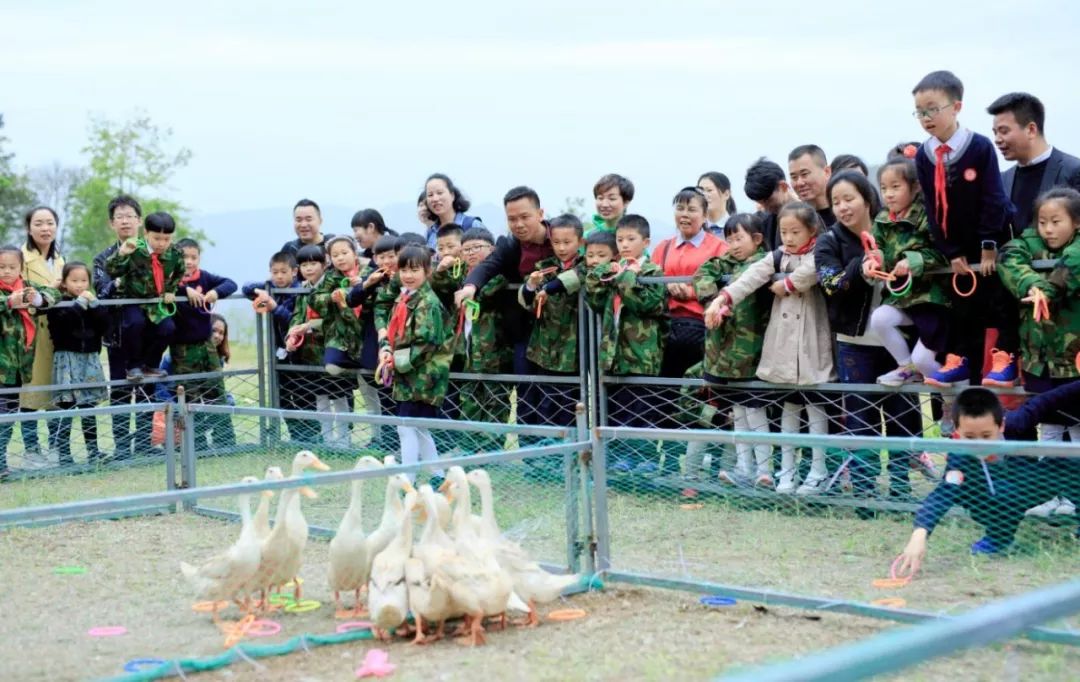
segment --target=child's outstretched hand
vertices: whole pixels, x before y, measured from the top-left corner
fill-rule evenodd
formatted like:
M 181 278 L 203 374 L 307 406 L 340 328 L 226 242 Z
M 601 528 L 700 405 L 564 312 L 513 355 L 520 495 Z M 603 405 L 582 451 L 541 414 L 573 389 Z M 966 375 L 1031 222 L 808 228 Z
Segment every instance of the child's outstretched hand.
M 961 256 L 951 260 L 950 263 L 951 269 L 953 273 L 963 275 L 970 274 L 973 272 L 969 265 L 966 256 Z
M 915 528 L 907 545 L 900 556 L 896 567 L 895 576 L 913 577 L 920 570 L 926 554 L 928 533 L 925 528 Z
M 168 292 L 163 294 L 162 298 L 163 302 L 167 305 L 171 305 L 175 303 L 176 296 L 174 292 Z
M 539 289 L 543 281 L 544 273 L 538 270 L 531 273 L 527 280 L 527 285 L 530 290 L 535 290 Z
M 212 290 L 203 295 L 203 306 L 205 310 L 209 310 L 219 300 L 219 296 L 216 290 Z
M 190 287 L 186 287 L 185 294 L 190 305 L 194 307 L 203 308 L 205 309 L 205 296 L 195 288 Z M 167 304 L 170 302 L 166 300 L 165 303 Z
M 711 330 L 719 327 L 722 323 L 724 317 L 730 314 L 730 309 L 719 297 L 713 300 L 705 311 L 704 320 L 706 327 Z
M 137 249 L 137 244 L 135 238 L 130 238 L 122 242 L 118 250 L 118 253 L 125 256 L 134 253 Z
M 341 309 L 346 307 L 345 291 L 341 289 L 335 289 L 331 294 L 331 300 L 337 304 Z
M 898 261 L 892 271 L 892 274 L 898 277 L 903 277 L 910 274 L 910 264 L 906 258 Z
M 772 293 L 776 296 L 781 297 L 785 297 L 789 295 L 788 291 L 783 280 L 779 280 L 772 283 L 769 288 Z
M 379 268 L 370 273 L 364 283 L 364 288 L 370 288 L 379 284 L 386 276 L 386 271 L 381 268 Z

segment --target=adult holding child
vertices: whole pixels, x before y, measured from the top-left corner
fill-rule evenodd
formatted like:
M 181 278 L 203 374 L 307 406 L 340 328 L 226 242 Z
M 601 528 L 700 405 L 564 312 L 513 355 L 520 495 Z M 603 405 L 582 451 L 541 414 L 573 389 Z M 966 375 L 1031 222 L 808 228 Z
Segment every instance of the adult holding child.
M 433 173 L 425 180 L 426 205 L 431 217 L 436 221 L 429 226 L 425 237 L 428 248 L 434 251 L 436 247 L 436 238 L 439 228 L 446 225 L 455 224 L 459 225 L 463 231 L 475 227 L 484 227 L 482 221 L 477 217 L 466 214 L 472 204 L 447 175 L 440 173 Z
M 29 286 L 58 289 L 65 261 L 55 241 L 60 221 L 54 209 L 46 206 L 37 206 L 26 213 L 24 221 L 27 234 L 25 243 L 22 248 L 23 258 L 22 280 Z M 36 340 L 31 380 L 25 385 L 32 386 L 46 386 L 52 382 L 53 343 L 49 333 L 47 318 L 43 315 L 34 319 Z M 37 421 L 22 421 L 20 426 L 24 447 L 24 461 L 31 469 L 48 465 L 48 455 L 40 449 Z M 51 406 L 51 394 L 47 391 L 20 393 L 20 412 L 30 412 L 46 409 Z M 54 443 L 59 421 L 49 425 L 50 445 Z

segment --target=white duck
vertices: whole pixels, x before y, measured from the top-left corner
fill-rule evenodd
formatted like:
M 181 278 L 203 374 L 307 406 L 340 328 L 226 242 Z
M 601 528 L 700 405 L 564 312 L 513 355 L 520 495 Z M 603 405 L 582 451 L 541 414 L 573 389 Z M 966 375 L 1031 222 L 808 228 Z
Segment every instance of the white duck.
M 238 496 L 239 509 L 242 521 L 241 533 L 237 541 L 226 551 L 211 558 L 197 567 L 182 561 L 180 565 L 182 573 L 195 589 L 198 599 L 216 601 L 236 599 L 241 595 L 243 586 L 254 576 L 259 567 L 261 555 L 261 543 L 255 532 L 251 514 L 250 495 L 246 493 Z M 258 478 L 251 476 L 242 478 L 243 483 L 259 482 Z M 213 618 L 217 622 L 217 610 L 213 609 Z
M 368 554 L 370 548 L 362 526 L 363 522 L 362 502 L 364 479 L 358 479 L 351 482 L 351 496 L 349 505 L 329 546 L 329 559 L 328 582 L 338 609 L 342 608 L 340 597 L 340 591 L 355 591 L 354 615 L 358 616 L 362 614 L 361 590 L 367 583 L 374 554 Z M 355 470 L 370 470 L 382 468 L 383 464 L 373 457 L 365 456 L 358 459 L 354 467 Z
M 261 541 L 266 539 L 269 535 L 271 531 L 269 520 L 269 513 L 270 503 L 274 495 L 274 491 L 263 491 L 261 495 L 260 501 L 255 513 L 253 521 L 256 534 Z M 264 480 L 284 480 L 284 475 L 280 467 L 275 466 L 271 466 L 266 469 L 264 476 Z
M 419 486 L 419 495 L 426 517 L 421 537 L 413 548 L 413 557 L 405 564 L 410 608 L 415 617 L 416 633 L 413 643 L 423 644 L 440 639 L 444 636 L 445 621 L 465 614 L 454 606 L 445 575 L 436 575 L 437 567 L 456 559 L 453 540 L 445 533 L 446 515 L 442 514 L 443 509 L 449 510 L 449 506 L 444 497 L 434 492 L 430 485 Z M 423 619 L 439 624 L 433 638 L 424 638 Z
M 449 585 L 453 603 L 465 616 L 470 642 L 473 646 L 485 643 L 483 620 L 485 616 L 504 616 L 512 591 L 512 583 L 508 574 L 499 567 L 491 544 L 474 531 L 470 518 L 471 498 L 468 482 L 463 469 L 457 465 L 447 471 L 447 481 L 456 501 L 452 514 L 455 531 L 455 556 L 439 565 L 435 572 Z
M 495 518 L 492 486 L 489 474 L 484 469 L 473 469 L 467 475 L 467 480 L 478 489 L 481 500 L 481 516 L 485 538 L 495 546 L 495 554 L 500 566 L 509 573 L 513 582 L 514 593 L 528 602 L 528 617 L 524 624 L 532 628 L 540 623 L 535 604 L 552 602 L 560 596 L 565 589 L 579 582 L 580 575 L 557 575 L 548 572 L 528 556 L 519 544 L 503 537 Z
M 308 526 L 301 509 L 300 495 L 317 497 L 308 487 L 287 489 L 281 494 L 275 516 L 275 524 L 270 534 L 263 543 L 261 562 L 254 587 L 263 591 L 261 603 L 265 604 L 266 592 L 293 579 L 298 575 L 302 562 L 302 555 L 308 536 Z M 294 457 L 291 473 L 291 478 L 298 478 L 308 467 L 324 471 L 330 469 L 312 451 L 302 450 Z M 301 590 L 300 583 L 295 581 L 294 599 L 299 602 Z
M 417 492 L 410 486 L 405 497 L 397 534 L 386 548 L 375 557 L 371 569 L 367 593 L 368 609 L 373 625 L 372 632 L 381 640 L 389 639 L 388 630 L 396 628 L 404 622 L 408 611 L 408 597 L 405 576 L 405 563 L 410 557 L 412 545 L 413 529 L 411 514 L 417 500 Z

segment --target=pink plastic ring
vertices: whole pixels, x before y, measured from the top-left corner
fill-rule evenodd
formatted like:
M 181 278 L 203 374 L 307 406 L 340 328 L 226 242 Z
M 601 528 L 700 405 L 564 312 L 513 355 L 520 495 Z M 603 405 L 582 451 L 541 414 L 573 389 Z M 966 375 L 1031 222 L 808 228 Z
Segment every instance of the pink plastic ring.
M 341 623 L 336 628 L 336 633 L 341 634 L 357 630 L 369 629 L 372 627 L 372 623 L 367 621 L 350 621 Z
M 99 626 L 91 628 L 87 631 L 87 635 L 93 637 L 111 637 L 124 635 L 128 632 L 125 626 Z
M 913 573 L 903 576 L 897 574 L 898 565 L 903 561 L 903 556 L 901 555 L 895 558 L 890 567 L 890 579 L 897 580 L 909 581 L 913 578 Z
M 250 623 L 244 631 L 244 636 L 257 637 L 267 637 L 275 635 L 281 632 L 282 626 L 276 621 L 261 619 Z

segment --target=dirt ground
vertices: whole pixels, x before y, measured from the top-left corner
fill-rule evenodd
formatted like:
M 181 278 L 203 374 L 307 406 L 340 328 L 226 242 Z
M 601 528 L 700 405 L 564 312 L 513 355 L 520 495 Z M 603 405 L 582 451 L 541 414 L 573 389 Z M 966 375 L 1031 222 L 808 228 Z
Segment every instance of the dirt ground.
M 215 655 L 223 651 L 223 637 L 206 616 L 190 611 L 191 595 L 176 566 L 181 559 L 198 561 L 233 542 L 238 526 L 190 514 L 70 524 L 0 533 L 0 579 L 4 587 L 0 637 L 5 649 L 4 680 L 57 680 L 96 679 L 121 675 L 124 662 L 137 657 L 179 658 Z M 456 680 L 490 676 L 499 679 L 544 680 L 682 680 L 707 679 L 737 666 L 784 659 L 874 635 L 892 625 L 874 620 L 741 603 L 729 608 L 704 608 L 697 602 L 699 595 L 610 585 L 607 590 L 572 597 L 547 609 L 571 606 L 587 610 L 586 619 L 563 623 L 546 622 L 538 629 L 491 633 L 488 646 L 475 651 L 446 641 L 421 649 L 402 642 L 388 645 L 391 661 L 399 665 L 395 680 Z M 1018 642 L 947 659 L 905 674 L 904 679 L 949 680 L 1005 679 L 1062 680 L 1080 668 L 1080 650 Z M 356 642 L 232 665 L 222 670 L 188 677 L 211 680 L 349 680 L 372 643 Z M 304 633 L 330 633 L 336 626 L 325 585 L 327 543 L 311 540 L 304 558 L 305 596 L 325 603 L 315 612 L 273 616 L 284 626 L 280 636 L 253 641 L 266 644 Z M 95 639 L 85 634 L 91 627 L 121 624 L 129 630 L 125 636 Z M 88 569 L 83 575 L 55 575 L 55 566 L 78 565 Z

